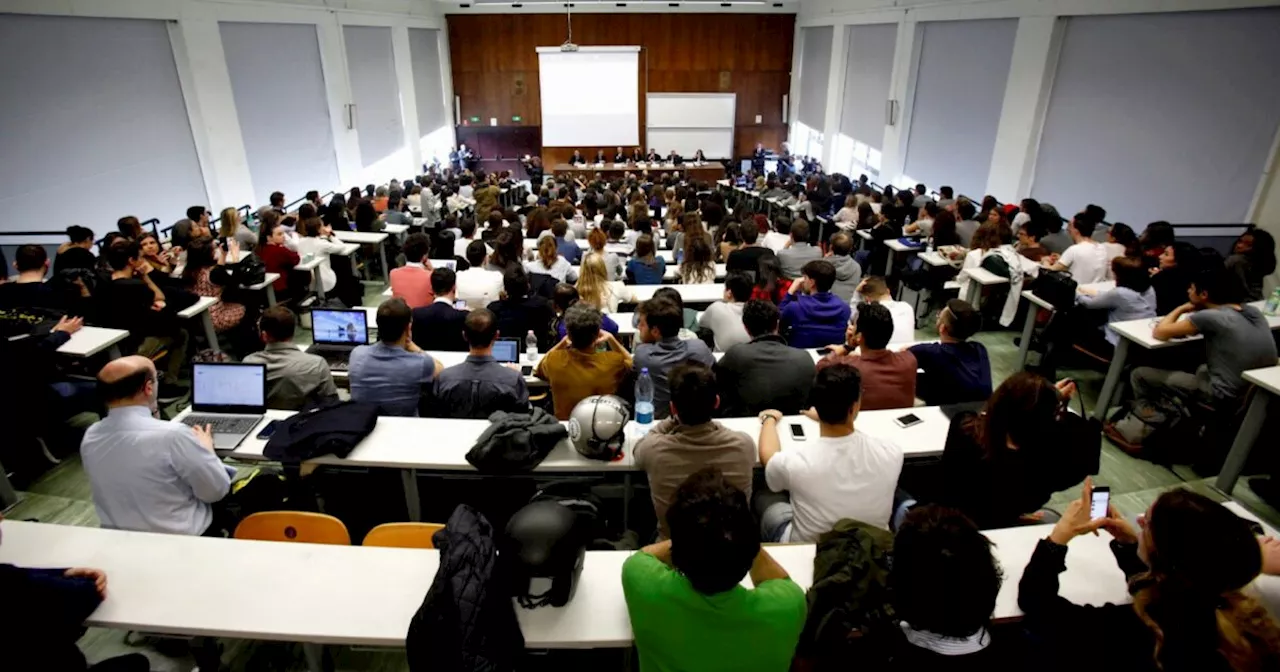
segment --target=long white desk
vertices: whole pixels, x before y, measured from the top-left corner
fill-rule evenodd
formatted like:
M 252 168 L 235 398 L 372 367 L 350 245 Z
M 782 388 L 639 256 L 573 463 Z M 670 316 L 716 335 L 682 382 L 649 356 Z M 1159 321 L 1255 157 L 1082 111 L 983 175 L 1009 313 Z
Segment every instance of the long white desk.
M 273 283 L 280 278 L 280 273 L 268 272 L 264 274 L 264 281 L 251 285 L 246 285 L 244 288 L 254 290 L 266 290 L 267 301 L 269 306 L 274 306 L 277 302 L 274 290 Z
M 1226 494 L 1230 496 L 1252 448 L 1256 444 L 1266 418 L 1268 409 L 1280 395 L 1280 365 L 1243 372 L 1243 378 L 1257 387 L 1252 401 L 1234 440 L 1215 485 Z
M 1134 344 L 1148 350 L 1163 349 L 1201 340 L 1204 337 L 1199 334 L 1184 338 L 1162 341 L 1155 339 L 1152 333 L 1160 318 L 1143 318 L 1139 319 L 1111 323 L 1110 326 L 1120 337 L 1116 345 L 1107 374 L 1094 411 L 1094 418 L 1104 419 L 1114 397 L 1130 346 Z M 1271 330 L 1280 329 L 1280 316 L 1264 316 Z M 1262 311 L 1264 306 L 1263 300 L 1248 304 Z
M 666 265 L 663 280 L 667 282 L 674 282 L 677 278 L 678 266 L 673 263 Z M 723 281 L 727 274 L 727 269 L 726 264 L 718 263 L 715 266 L 715 276 L 718 281 Z
M 997 275 L 980 267 L 975 267 L 961 270 L 960 275 L 965 276 L 969 279 L 967 295 L 963 298 L 972 306 L 976 308 L 980 307 L 982 292 L 983 287 L 1009 283 L 1009 278 Z
M 706 283 L 708 284 L 648 285 L 628 285 L 627 289 L 632 292 L 636 303 L 651 299 L 656 291 L 664 287 L 675 289 L 681 296 L 685 303 L 711 303 L 722 299 L 726 286 L 722 283 Z
M 892 441 L 902 449 L 907 459 L 914 459 L 938 457 L 942 454 L 950 426 L 950 422 L 939 407 L 933 406 L 861 412 L 855 421 L 855 431 Z M 785 416 L 777 426 L 782 451 L 802 451 L 820 437 L 818 423 L 800 415 Z M 727 428 L 747 433 L 755 442 L 758 438 L 761 425 L 757 417 L 742 418 L 726 418 L 718 420 Z M 911 413 L 921 419 L 922 423 L 909 428 L 901 428 L 893 420 Z M 802 427 L 805 438 L 801 440 L 793 439 L 789 428 L 794 423 Z
M 390 234 L 383 232 L 334 231 L 334 236 L 339 240 L 345 243 L 362 244 L 368 244 L 373 245 L 377 248 L 380 258 L 384 275 L 384 282 L 389 283 L 389 269 L 386 256 L 385 243 Z
M 184 319 L 189 319 L 199 316 L 210 348 L 216 352 L 220 351 L 217 334 L 209 310 L 214 305 L 219 302 L 219 298 L 202 296 L 191 306 L 178 312 L 178 316 Z
M 115 359 L 120 357 L 118 343 L 129 336 L 129 332 L 125 330 L 88 326 L 83 326 L 80 330 L 71 335 L 69 340 L 57 349 L 58 353 L 85 358 L 93 356 L 105 350 L 109 350 L 109 358 Z

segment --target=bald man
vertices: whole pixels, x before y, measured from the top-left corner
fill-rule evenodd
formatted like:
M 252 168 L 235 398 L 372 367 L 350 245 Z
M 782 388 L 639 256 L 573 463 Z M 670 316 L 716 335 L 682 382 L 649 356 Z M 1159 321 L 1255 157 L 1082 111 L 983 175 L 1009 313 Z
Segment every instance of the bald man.
M 156 368 L 151 360 L 140 356 L 128 356 L 109 362 L 98 374 L 98 388 L 108 408 L 107 417 L 87 430 L 81 445 L 81 459 L 91 485 L 95 506 L 103 528 L 192 535 L 221 534 L 223 526 L 215 526 L 215 505 L 229 493 L 231 472 L 214 453 L 211 428 L 191 427 L 154 418 L 158 388 Z

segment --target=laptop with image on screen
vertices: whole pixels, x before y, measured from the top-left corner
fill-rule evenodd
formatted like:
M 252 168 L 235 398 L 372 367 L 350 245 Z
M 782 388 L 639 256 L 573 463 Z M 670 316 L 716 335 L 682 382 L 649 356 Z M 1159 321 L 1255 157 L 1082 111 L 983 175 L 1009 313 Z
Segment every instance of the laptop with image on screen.
M 192 390 L 192 412 L 181 420 L 187 426 L 212 425 L 215 450 L 233 450 L 263 419 L 266 408 L 266 366 L 261 364 L 227 363 L 194 363 L 193 367 Z
M 312 309 L 311 314 L 313 344 L 307 348 L 306 352 L 324 357 L 332 368 L 343 370 L 347 368 L 351 352 L 358 346 L 369 343 L 368 314 L 365 310 Z
M 520 360 L 520 339 L 512 338 L 498 338 L 494 343 L 492 352 L 495 360 L 500 363 L 509 363 L 518 364 Z M 521 371 L 522 375 L 529 376 L 532 372 L 532 365 L 525 364 L 521 366 Z

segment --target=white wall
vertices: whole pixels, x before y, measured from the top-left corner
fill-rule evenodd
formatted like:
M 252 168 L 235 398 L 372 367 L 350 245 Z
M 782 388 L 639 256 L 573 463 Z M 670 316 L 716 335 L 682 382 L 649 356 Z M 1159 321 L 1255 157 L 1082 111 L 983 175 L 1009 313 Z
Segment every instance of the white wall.
M 261 205 L 255 193 L 218 22 L 310 24 L 316 26 L 339 183 L 311 185 L 322 192 L 417 174 L 421 169 L 413 75 L 408 48 L 408 28 L 439 29 L 441 45 L 448 44 L 439 2 L 425 0 L 0 0 L 0 11 L 11 13 L 92 17 L 161 19 L 170 21 L 170 35 L 183 94 L 210 207 Z M 343 39 L 343 26 L 382 26 L 390 28 L 395 58 L 395 79 L 401 99 L 405 146 L 397 161 L 366 168 L 361 161 L 358 131 L 348 128 L 346 106 L 353 101 Z M 101 232 L 114 228 L 115 219 L 125 213 L 92 213 L 93 221 L 84 223 Z M 140 218 L 159 217 L 166 225 L 182 217 L 181 212 L 135 212 Z M 453 97 L 447 57 L 439 62 L 447 100 Z M 280 115 L 289 115 L 288 100 L 247 103 L 275 105 Z M 452 105 L 445 106 L 449 129 L 454 125 Z M 21 230 L 21 224 L 4 222 L 0 230 Z M 289 201 L 303 194 L 287 193 Z

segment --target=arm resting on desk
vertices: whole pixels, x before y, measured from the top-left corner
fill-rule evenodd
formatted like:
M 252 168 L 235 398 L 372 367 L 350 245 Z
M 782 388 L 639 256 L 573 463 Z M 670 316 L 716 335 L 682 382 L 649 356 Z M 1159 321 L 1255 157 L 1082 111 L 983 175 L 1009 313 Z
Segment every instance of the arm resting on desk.
M 1160 319 L 1159 323 L 1153 328 L 1152 335 L 1156 340 L 1165 341 L 1195 335 L 1199 333 L 1197 328 L 1191 320 L 1178 320 L 1183 314 L 1194 312 L 1195 307 L 1188 303 L 1178 307 Z

